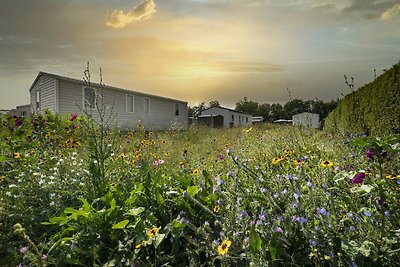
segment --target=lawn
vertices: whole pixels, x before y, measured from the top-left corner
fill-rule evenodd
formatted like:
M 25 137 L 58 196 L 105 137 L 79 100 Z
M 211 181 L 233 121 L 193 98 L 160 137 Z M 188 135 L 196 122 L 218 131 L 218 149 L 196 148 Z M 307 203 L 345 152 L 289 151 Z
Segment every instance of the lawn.
M 379 138 L 354 136 L 345 137 L 318 130 L 266 124 L 249 128 L 215 129 L 203 127 L 191 127 L 186 130 L 147 131 L 141 127 L 128 131 L 106 129 L 81 115 L 73 114 L 63 117 L 48 113 L 31 119 L 9 116 L 1 116 L 0 146 L 0 266 L 7 266 L 396 266 L 400 261 L 400 140 L 398 136 Z

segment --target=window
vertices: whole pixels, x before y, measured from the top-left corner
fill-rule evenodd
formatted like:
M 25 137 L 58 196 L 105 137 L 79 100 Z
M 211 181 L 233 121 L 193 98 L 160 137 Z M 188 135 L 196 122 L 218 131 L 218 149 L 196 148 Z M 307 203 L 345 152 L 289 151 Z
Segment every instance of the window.
M 84 108 L 88 108 L 93 109 L 95 108 L 95 101 L 96 99 L 95 94 L 95 90 L 91 88 L 84 88 Z
M 234 120 L 234 115 L 231 115 L 231 119 L 233 123 Z
M 146 115 L 150 114 L 150 98 L 144 98 L 144 112 Z
M 126 112 L 129 113 L 133 113 L 134 111 L 134 96 L 132 95 L 126 95 Z
M 175 116 L 179 116 L 180 112 L 179 108 L 179 104 L 177 102 L 175 105 Z
M 36 110 L 39 111 L 40 109 L 40 92 L 38 89 L 36 92 Z
M 241 122 L 241 116 L 239 114 L 239 122 Z
M 249 121 L 249 118 L 247 116 L 246 118 L 246 123 L 250 122 Z

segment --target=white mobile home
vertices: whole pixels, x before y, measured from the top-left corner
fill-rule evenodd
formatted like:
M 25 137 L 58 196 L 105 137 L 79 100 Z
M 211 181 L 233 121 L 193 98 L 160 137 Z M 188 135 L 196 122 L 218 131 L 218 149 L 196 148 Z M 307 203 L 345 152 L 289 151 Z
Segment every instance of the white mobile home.
M 319 114 L 312 113 L 306 112 L 301 113 L 296 115 L 292 115 L 293 125 L 298 125 L 303 126 L 309 128 L 319 128 Z
M 223 117 L 223 127 L 227 128 L 235 126 L 242 126 L 246 127 L 252 125 L 252 115 L 240 112 L 230 109 L 222 107 L 211 107 L 201 112 L 201 115 L 211 115 L 215 116 L 220 115 Z
M 36 113 L 46 109 L 61 114 L 69 114 L 73 113 L 82 114 L 84 110 L 89 112 L 96 121 L 99 116 L 95 106 L 101 101 L 106 108 L 107 112 L 116 115 L 116 119 L 113 126 L 130 129 L 135 128 L 139 125 L 143 126 L 147 129 L 165 129 L 173 127 L 186 128 L 188 115 L 187 102 L 120 88 L 92 83 L 91 86 L 82 80 L 70 78 L 44 72 L 40 72 L 37 76 L 30 88 L 30 95 L 32 112 Z

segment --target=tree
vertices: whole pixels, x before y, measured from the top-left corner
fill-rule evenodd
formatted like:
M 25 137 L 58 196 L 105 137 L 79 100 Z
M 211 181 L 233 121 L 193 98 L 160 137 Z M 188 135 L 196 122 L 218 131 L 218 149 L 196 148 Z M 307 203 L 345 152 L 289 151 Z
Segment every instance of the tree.
M 202 111 L 204 111 L 206 109 L 205 102 L 201 102 L 199 105 L 191 107 L 188 108 L 188 116 L 191 117 L 195 117 L 195 118 L 199 116 L 200 114 L 201 116 Z
M 213 100 L 209 102 L 209 106 L 210 108 L 213 107 L 220 107 L 220 105 L 219 101 L 215 100 Z
M 254 115 L 257 113 L 258 105 L 259 105 L 258 102 L 250 101 L 247 100 L 247 97 L 244 97 L 244 99 L 240 101 L 235 104 L 235 110 L 241 112 Z
M 300 99 L 294 99 L 292 100 L 291 100 L 284 105 L 284 109 L 285 115 L 284 114 L 285 119 L 292 119 L 292 116 L 303 112 L 310 112 L 310 105 L 309 101 L 304 101 Z
M 282 105 L 278 103 L 273 103 L 270 108 L 270 121 L 272 122 L 279 119 L 284 119 L 285 114 L 284 109 Z
M 267 103 L 262 103 L 264 104 L 259 104 L 256 114 L 253 114 L 257 116 L 262 116 L 264 118 L 264 122 L 271 121 L 271 114 L 270 116 L 271 109 L 271 105 Z

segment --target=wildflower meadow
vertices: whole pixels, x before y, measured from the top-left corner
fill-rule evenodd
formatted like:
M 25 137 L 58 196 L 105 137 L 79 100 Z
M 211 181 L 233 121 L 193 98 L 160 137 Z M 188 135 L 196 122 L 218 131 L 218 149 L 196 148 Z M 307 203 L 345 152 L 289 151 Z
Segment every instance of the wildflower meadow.
M 7 266 L 398 266 L 400 259 L 400 138 L 396 136 L 375 137 L 365 136 L 341 136 L 319 130 L 290 126 L 266 124 L 245 128 L 220 129 L 197 126 L 182 130 L 149 131 L 140 126 L 135 129 L 125 131 L 103 127 L 82 112 L 61 116 L 48 112 L 34 115 L 31 119 L 8 115 L 1 117 L 0 145 L 0 266 Z

